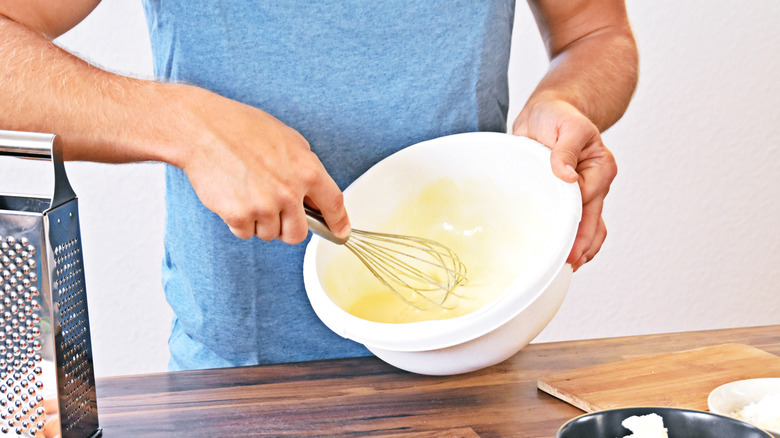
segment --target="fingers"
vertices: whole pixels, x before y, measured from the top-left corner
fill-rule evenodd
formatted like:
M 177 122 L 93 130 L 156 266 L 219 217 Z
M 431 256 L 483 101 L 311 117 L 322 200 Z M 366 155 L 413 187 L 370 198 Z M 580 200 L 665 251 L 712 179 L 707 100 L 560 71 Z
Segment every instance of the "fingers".
M 229 226 L 230 231 L 239 238 L 244 239 L 255 237 L 265 241 L 270 241 L 277 239 L 289 244 L 297 244 L 305 240 L 308 234 L 308 229 L 302 208 L 296 209 L 292 212 L 285 212 L 275 215 L 261 215 L 265 218 L 254 221 L 244 220 L 241 221 L 242 225 Z
M 48 398 L 43 401 L 44 410 L 47 411 L 44 428 L 44 438 L 57 438 L 61 437 L 60 432 L 60 419 L 58 413 L 57 414 L 59 407 L 57 398 Z
M 578 269 L 583 265 L 594 258 L 600 250 L 607 235 L 607 229 L 601 215 L 603 207 L 604 197 L 598 197 L 583 205 L 582 217 L 579 226 L 576 237 L 568 258 L 567 263 L 571 264 L 574 271 Z
M 601 248 L 607 234 L 606 226 L 601 216 L 604 200 L 609 191 L 610 186 L 616 175 L 617 169 L 614 158 L 611 153 L 601 142 L 600 136 L 596 136 L 581 152 L 578 165 L 579 183 L 583 205 L 582 216 L 575 241 L 567 261 L 571 264 L 575 272 L 583 265 L 594 258 Z
M 222 218 L 232 233 L 241 239 L 257 238 L 268 241 L 278 239 L 291 244 L 298 244 L 308 236 L 308 228 L 303 207 L 304 199 L 309 198 L 321 209 L 326 220 L 336 235 L 346 235 L 349 231 L 349 224 L 340 190 L 302 135 L 269 114 L 256 108 L 223 98 L 212 93 L 196 94 L 189 107 L 198 122 L 199 131 L 188 141 L 183 153 L 176 163 L 186 174 L 203 205 Z
M 243 239 L 254 237 L 267 241 L 278 239 L 289 244 L 297 244 L 305 240 L 308 234 L 308 226 L 303 206 L 305 202 L 320 210 L 328 225 L 337 237 L 346 237 L 350 231 L 350 223 L 343 201 L 343 195 L 337 185 L 322 168 L 304 185 L 309 187 L 309 195 L 301 195 L 287 187 L 281 187 L 270 193 L 260 193 L 250 196 L 256 202 L 250 203 L 251 199 L 246 200 L 246 204 L 237 203 L 238 211 L 233 214 L 221 214 L 233 235 Z
M 277 239 L 289 244 L 298 244 L 305 240 L 308 234 L 308 228 L 304 213 L 302 200 L 296 201 L 290 200 L 285 202 L 286 208 L 279 207 L 274 203 L 261 204 L 243 213 L 239 213 L 234 219 L 224 218 L 231 232 L 236 236 L 242 239 L 247 239 L 255 237 L 265 241 L 271 241 Z
M 600 135 L 595 135 L 581 151 L 577 168 L 583 205 L 583 212 L 576 239 L 568 260 L 575 271 L 594 258 L 600 250 L 607 235 L 607 229 L 602 217 L 602 213 L 604 200 L 617 173 L 617 167 L 613 154 L 603 145 Z
M 583 202 L 582 217 L 574 244 L 567 260 L 575 270 L 592 259 L 599 251 L 606 237 L 606 227 L 601 217 L 604 200 L 617 173 L 617 166 L 613 155 L 604 145 L 598 127 L 576 108 L 567 102 L 555 99 L 536 99 L 527 103 L 515 121 L 512 131 L 517 135 L 523 135 L 538 141 L 551 149 L 550 163 L 553 173 L 562 180 L 569 183 L 578 182 Z
M 254 222 L 254 235 L 260 239 L 266 241 L 270 241 L 282 236 L 281 228 L 282 220 L 280 214 L 272 215 L 266 215 L 261 219 Z
M 242 239 L 248 239 L 252 237 L 256 234 L 255 226 L 255 222 L 250 220 L 246 218 L 241 218 L 237 220 L 224 219 L 229 228 L 232 233 L 236 236 Z
M 302 242 L 308 236 L 308 227 L 303 208 L 303 200 L 298 202 L 297 206 L 290 211 L 283 211 L 280 216 L 279 222 L 281 227 L 277 238 L 282 241 L 289 244 L 297 244 Z
M 334 182 L 334 186 L 326 185 L 319 186 L 307 199 L 307 203 L 319 210 L 322 214 L 330 230 L 336 237 L 345 238 L 350 234 L 351 228 L 350 222 L 344 202 L 343 194 L 336 186 Z
M 551 166 L 554 174 L 559 178 L 566 182 L 572 183 L 577 181 L 579 176 L 576 170 L 582 161 L 581 156 L 583 151 L 598 132 L 594 133 L 592 129 L 567 129 L 562 127 L 559 131 L 557 139 L 551 146 Z
M 580 178 L 580 189 L 584 204 L 598 197 L 605 197 L 608 193 L 611 185 L 617 174 L 617 165 L 613 155 L 602 142 L 600 136 L 598 136 L 582 150 L 580 161 L 577 168 Z
M 260 200 L 253 203 L 248 199 L 245 205 L 236 204 L 232 207 L 236 210 L 232 213 L 227 213 L 226 210 L 219 210 L 222 212 L 221 216 L 233 234 L 242 239 L 248 239 L 255 236 L 263 240 L 269 241 L 278 237 L 280 233 L 280 217 L 278 211 L 272 208 L 267 208 L 271 205 Z
M 338 237 L 346 237 L 351 230 L 342 192 L 313 153 L 312 154 L 316 161 L 307 171 L 302 171 L 298 173 L 299 182 L 306 188 L 305 194 L 290 194 L 286 199 L 286 203 L 281 212 L 281 229 L 277 238 L 287 243 L 296 244 L 304 240 L 308 234 L 308 224 L 303 207 L 305 203 L 319 210 L 333 234 Z
M 44 428 L 44 438 L 60 438 L 61 436 L 59 432 L 60 430 L 60 424 L 59 415 L 47 415 L 47 419 Z

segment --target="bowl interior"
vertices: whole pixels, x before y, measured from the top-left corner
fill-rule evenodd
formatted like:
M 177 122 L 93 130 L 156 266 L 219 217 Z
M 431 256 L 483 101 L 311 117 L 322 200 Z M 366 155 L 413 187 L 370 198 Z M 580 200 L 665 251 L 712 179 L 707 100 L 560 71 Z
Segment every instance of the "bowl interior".
M 630 435 L 631 431 L 621 425 L 624 420 L 632 416 L 641 416 L 655 413 L 662 417 L 664 425 L 668 432 L 669 437 L 686 437 L 709 438 L 735 437 L 746 438 L 773 438 L 770 434 L 746 423 L 724 416 L 700 411 L 671 408 L 649 407 L 636 407 L 602 411 L 584 415 L 571 420 L 562 426 L 556 434 L 556 438 L 620 438 Z
M 449 181 L 458 186 L 462 193 L 471 192 L 485 194 L 449 198 L 441 209 L 470 213 L 484 202 L 501 203 L 487 207 L 498 208 L 509 217 L 520 219 L 512 223 L 503 223 L 501 229 L 509 238 L 523 230 L 536 229 L 530 235 L 538 238 L 537 247 L 520 263 L 510 263 L 513 271 L 507 286 L 493 301 L 474 312 L 452 319 L 395 324 L 384 324 L 356 317 L 335 304 L 326 291 L 329 265 L 344 248 L 314 237 L 307 248 L 304 266 L 304 282 L 313 308 L 326 325 L 341 335 L 365 344 L 384 348 L 408 350 L 427 350 L 455 345 L 480 336 L 505 323 L 534 301 L 563 265 L 573 242 L 580 216 L 581 204 L 577 185 L 564 183 L 551 173 L 549 149 L 529 139 L 500 133 L 468 133 L 444 137 L 411 146 L 383 160 L 359 178 L 343 192 L 353 226 L 365 230 L 414 234 L 403 229 L 385 229 L 388 220 L 411 199 L 426 191 L 431 185 Z M 541 217 L 543 226 L 523 224 L 524 217 Z M 488 311 L 492 315 L 487 319 L 479 317 Z M 520 244 L 513 256 L 523 250 Z
M 758 403 L 765 397 L 771 395 L 780 394 L 780 378 L 758 378 L 735 381 L 720 386 L 711 392 L 708 398 L 708 405 L 711 412 L 727 416 L 731 415 L 736 411 L 752 403 Z M 772 430 L 773 433 L 780 434 L 780 430 Z

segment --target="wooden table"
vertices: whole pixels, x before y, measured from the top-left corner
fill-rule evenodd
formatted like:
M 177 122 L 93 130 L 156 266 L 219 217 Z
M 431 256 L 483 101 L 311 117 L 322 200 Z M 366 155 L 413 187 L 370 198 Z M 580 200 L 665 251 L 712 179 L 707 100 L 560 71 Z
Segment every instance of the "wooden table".
M 105 437 L 220 437 L 243 436 L 387 437 L 398 438 L 459 437 L 553 437 L 560 425 L 581 411 L 537 389 L 537 378 L 545 373 L 616 361 L 643 355 L 684 350 L 732 342 L 748 344 L 780 356 L 780 327 L 772 326 L 550 343 L 532 344 L 504 363 L 465 375 L 441 377 L 421 376 L 398 370 L 374 358 L 334 360 L 267 366 L 103 378 L 96 381 L 100 421 Z

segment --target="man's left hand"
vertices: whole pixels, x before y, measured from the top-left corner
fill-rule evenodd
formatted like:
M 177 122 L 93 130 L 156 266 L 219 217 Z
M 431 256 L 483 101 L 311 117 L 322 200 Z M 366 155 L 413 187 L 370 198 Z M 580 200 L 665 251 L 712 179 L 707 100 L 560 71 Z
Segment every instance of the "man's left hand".
M 583 210 L 575 242 L 567 260 L 575 271 L 592 259 L 601 248 L 607 234 L 606 226 L 602 218 L 603 202 L 617 173 L 617 166 L 613 154 L 604 146 L 598 127 L 576 108 L 563 100 L 549 99 L 528 103 L 513 124 L 513 134 L 531 138 L 551 148 L 551 166 L 555 175 L 566 182 L 578 182 L 582 194 Z

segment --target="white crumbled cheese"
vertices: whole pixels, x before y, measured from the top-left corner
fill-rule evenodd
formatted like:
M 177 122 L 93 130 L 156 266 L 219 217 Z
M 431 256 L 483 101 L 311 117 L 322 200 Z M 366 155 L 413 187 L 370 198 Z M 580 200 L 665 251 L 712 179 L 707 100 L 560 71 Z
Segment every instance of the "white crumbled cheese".
M 768 429 L 774 431 L 780 431 L 780 394 L 772 394 L 764 397 L 758 402 L 752 403 L 747 405 L 742 408 L 735 411 L 730 416 L 750 423 L 764 429 Z
M 663 418 L 657 414 L 652 413 L 644 416 L 633 416 L 625 419 L 622 423 L 624 427 L 630 430 L 633 433 L 622 438 L 668 438 L 667 430 L 663 424 Z

